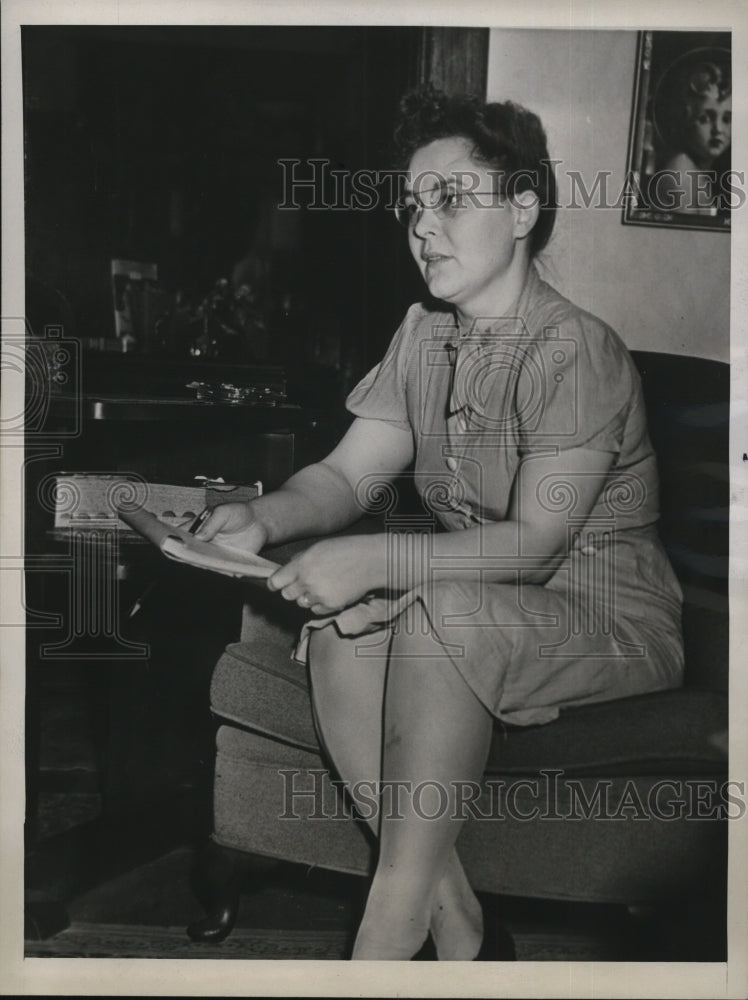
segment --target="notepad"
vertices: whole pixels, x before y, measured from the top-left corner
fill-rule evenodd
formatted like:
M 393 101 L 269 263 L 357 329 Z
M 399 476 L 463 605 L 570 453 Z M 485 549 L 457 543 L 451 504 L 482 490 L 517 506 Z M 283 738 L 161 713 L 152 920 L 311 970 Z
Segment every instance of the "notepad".
M 250 552 L 211 541 L 202 541 L 184 529 L 175 527 L 162 521 L 151 512 L 141 509 L 133 511 L 118 509 L 119 516 L 125 523 L 159 548 L 167 558 L 189 565 L 237 578 L 266 579 L 278 569 L 279 565 Z

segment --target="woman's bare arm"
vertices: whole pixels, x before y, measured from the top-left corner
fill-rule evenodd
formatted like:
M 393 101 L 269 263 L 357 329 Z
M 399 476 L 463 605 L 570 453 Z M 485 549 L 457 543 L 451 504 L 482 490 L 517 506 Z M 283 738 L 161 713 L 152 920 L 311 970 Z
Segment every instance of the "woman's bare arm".
M 543 585 L 551 577 L 568 551 L 571 525 L 582 526 L 600 495 L 614 458 L 612 453 L 582 448 L 560 451 L 557 455 L 533 455 L 525 457 L 521 463 L 514 483 L 507 520 L 434 536 L 431 547 L 430 579 L 441 579 L 453 576 L 459 568 L 463 574 L 473 568 L 488 582 L 517 582 L 517 570 L 522 570 L 524 581 Z
M 269 589 L 280 590 L 287 600 L 296 600 L 303 595 L 318 614 L 340 609 L 370 591 L 385 588 L 406 590 L 420 584 L 458 577 L 516 584 L 520 570 L 525 581 L 543 585 L 551 576 L 568 550 L 571 507 L 557 501 L 563 490 L 573 499 L 573 518 L 582 525 L 601 492 L 613 460 L 613 454 L 581 448 L 562 452 L 554 456 L 534 456 L 523 459 L 514 486 L 507 520 L 465 529 L 423 536 L 407 533 L 393 547 L 385 534 L 335 538 L 318 542 L 283 566 L 268 581 Z
M 384 481 L 392 480 L 411 463 L 414 454 L 412 433 L 394 424 L 378 420 L 357 418 L 334 450 L 323 460 L 300 470 L 278 489 L 247 504 L 227 504 L 217 508 L 198 533 L 201 539 L 210 540 L 218 535 L 226 536 L 222 540 L 256 551 L 268 544 L 276 544 L 297 538 L 328 534 L 354 523 L 365 511 L 358 485 L 371 475 Z

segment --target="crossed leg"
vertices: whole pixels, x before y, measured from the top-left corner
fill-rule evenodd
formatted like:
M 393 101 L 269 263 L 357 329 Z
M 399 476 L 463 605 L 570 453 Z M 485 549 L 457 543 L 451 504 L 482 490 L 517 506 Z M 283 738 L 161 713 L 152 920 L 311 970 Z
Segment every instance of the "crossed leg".
M 409 781 L 411 789 L 423 785 L 420 801 L 407 794 L 401 798 L 399 816 L 384 808 L 369 824 L 381 840 L 378 864 L 354 948 L 354 958 L 409 958 L 419 949 L 431 927 L 440 959 L 472 959 L 478 952 L 482 936 L 481 911 L 453 847 L 463 821 L 454 818 L 455 781 L 480 781 L 488 751 L 493 720 L 444 653 L 435 649 L 434 640 L 427 633 L 425 615 L 416 628 L 394 634 L 390 645 L 382 632 L 381 654 L 362 656 L 355 654 L 362 639 L 342 639 L 331 626 L 313 634 L 310 650 L 312 700 L 321 740 L 349 788 L 357 781 Z

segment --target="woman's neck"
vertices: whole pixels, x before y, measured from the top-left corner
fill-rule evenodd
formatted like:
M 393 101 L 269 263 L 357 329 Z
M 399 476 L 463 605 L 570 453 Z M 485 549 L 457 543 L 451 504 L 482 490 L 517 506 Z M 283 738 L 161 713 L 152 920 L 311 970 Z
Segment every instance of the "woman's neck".
M 460 327 L 466 330 L 471 329 L 477 321 L 502 319 L 513 317 L 525 284 L 529 270 L 532 265 L 531 260 L 524 256 L 513 264 L 499 287 L 494 286 L 486 290 L 485 295 L 463 306 L 455 304 L 455 315 Z

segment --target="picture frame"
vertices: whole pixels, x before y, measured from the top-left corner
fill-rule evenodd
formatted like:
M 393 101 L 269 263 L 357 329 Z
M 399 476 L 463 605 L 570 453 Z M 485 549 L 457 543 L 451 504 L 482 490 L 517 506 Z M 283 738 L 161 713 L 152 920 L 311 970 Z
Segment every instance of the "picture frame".
M 639 31 L 629 142 L 623 224 L 730 232 L 731 214 L 738 192 L 731 166 L 731 32 L 649 31 Z

